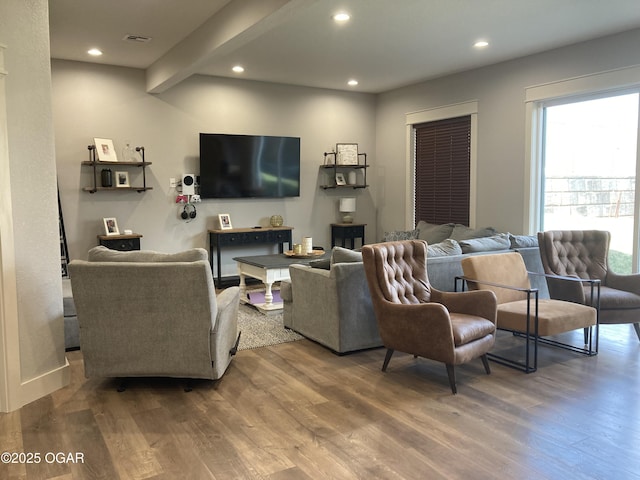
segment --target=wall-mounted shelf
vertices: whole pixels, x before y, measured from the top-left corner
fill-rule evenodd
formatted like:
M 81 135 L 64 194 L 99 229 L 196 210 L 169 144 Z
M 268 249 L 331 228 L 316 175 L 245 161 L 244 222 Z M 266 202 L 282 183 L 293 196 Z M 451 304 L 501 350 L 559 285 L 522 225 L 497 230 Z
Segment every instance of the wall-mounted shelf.
M 369 166 L 367 163 L 367 153 L 357 153 L 358 164 L 336 164 L 336 152 L 324 152 L 324 164 L 320 166 L 321 171 L 325 171 L 325 183 L 320 185 L 323 190 L 332 189 L 349 188 L 353 189 L 366 188 L 370 185 L 367 184 L 367 169 Z M 355 183 L 351 183 L 339 184 L 337 180 L 338 174 L 346 174 L 362 171 L 362 175 L 358 175 Z
M 142 162 L 108 162 L 97 160 L 96 153 L 96 149 L 95 145 L 88 145 L 89 155 L 89 160 L 80 163 L 84 166 L 91 166 L 93 169 L 93 177 L 92 186 L 85 187 L 81 190 L 91 193 L 98 191 L 129 191 L 133 190 L 139 192 L 154 189 L 146 185 L 146 167 L 152 164 L 151 162 L 146 162 L 144 155 L 144 147 L 136 147 L 136 151 L 140 152 L 142 158 Z M 99 179 L 100 173 L 97 168 L 100 166 L 116 168 L 121 167 L 133 167 L 142 168 L 142 186 L 132 186 L 120 187 L 116 186 L 108 187 L 101 187 Z

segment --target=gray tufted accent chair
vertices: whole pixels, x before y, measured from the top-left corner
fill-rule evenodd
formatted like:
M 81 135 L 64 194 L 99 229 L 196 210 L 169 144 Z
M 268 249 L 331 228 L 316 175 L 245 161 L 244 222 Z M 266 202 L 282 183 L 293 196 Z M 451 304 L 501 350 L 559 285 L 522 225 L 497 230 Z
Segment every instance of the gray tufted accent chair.
M 551 298 L 596 306 L 596 295 L 592 295 L 591 285 L 569 281 L 560 277 L 575 277 L 587 280 L 601 280 L 599 304 L 599 324 L 617 324 L 632 323 L 640 340 L 640 274 L 619 275 L 608 269 L 607 262 L 611 236 L 609 231 L 589 230 L 581 231 L 547 231 L 538 233 L 540 254 L 545 273 L 557 276 L 560 278 L 546 278 Z
M 431 287 L 427 273 L 427 243 L 421 240 L 409 240 L 366 245 L 362 247 L 363 263 L 381 338 L 387 351 L 381 370 L 386 371 L 390 358 L 396 350 L 445 363 L 452 392 L 457 393 L 454 366 L 480 357 L 488 375 L 490 371 L 486 353 L 493 347 L 495 341 L 497 304 L 495 294 L 488 291 L 460 292 L 443 292 Z

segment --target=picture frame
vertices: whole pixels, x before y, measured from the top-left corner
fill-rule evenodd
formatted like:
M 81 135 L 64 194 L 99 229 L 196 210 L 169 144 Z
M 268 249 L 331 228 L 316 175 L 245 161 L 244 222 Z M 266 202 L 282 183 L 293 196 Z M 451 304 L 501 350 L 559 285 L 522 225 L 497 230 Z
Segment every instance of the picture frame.
M 347 185 L 346 180 L 343 173 L 336 173 L 335 176 L 336 185 Z
M 104 162 L 118 162 L 116 151 L 114 147 L 112 139 L 94 138 L 94 142 L 99 161 Z
M 116 183 L 116 187 L 119 188 L 128 188 L 130 187 L 129 176 L 129 172 L 125 171 L 116 171 L 115 173 Z
M 218 214 L 220 229 L 224 230 L 233 228 L 229 214 Z
M 117 221 L 115 217 L 105 217 L 107 218 L 103 218 L 103 223 L 105 231 L 105 235 L 110 236 L 119 235 L 120 233 L 118 228 Z
M 358 143 L 337 143 L 336 146 L 336 165 L 358 165 Z

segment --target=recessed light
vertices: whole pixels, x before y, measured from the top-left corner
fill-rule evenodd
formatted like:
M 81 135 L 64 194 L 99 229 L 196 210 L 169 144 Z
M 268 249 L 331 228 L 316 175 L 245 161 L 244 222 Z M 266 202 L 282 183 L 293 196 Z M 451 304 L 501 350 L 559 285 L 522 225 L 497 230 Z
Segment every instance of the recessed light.
M 103 54 L 104 53 L 100 50 L 96 48 L 93 48 L 89 50 L 86 52 L 90 55 L 95 56 L 99 56 Z
M 482 40 L 483 41 L 477 41 L 474 45 L 475 48 L 484 48 L 488 46 L 490 44 L 486 41 Z
M 333 16 L 334 21 L 341 23 L 346 22 L 351 18 L 349 14 L 345 12 L 339 12 Z
M 238 65 L 237 65 L 232 68 L 232 70 L 236 73 L 243 73 L 245 69 L 242 66 Z
M 356 86 L 358 85 L 358 81 L 354 79 L 352 79 L 347 82 L 349 86 Z

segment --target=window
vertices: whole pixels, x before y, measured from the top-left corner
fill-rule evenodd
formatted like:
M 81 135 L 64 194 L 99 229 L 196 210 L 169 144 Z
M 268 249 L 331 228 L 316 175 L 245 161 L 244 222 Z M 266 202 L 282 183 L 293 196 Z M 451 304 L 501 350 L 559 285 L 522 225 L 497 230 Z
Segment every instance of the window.
M 599 229 L 611 231 L 612 236 L 609 259 L 611 269 L 618 273 L 638 272 L 638 247 L 640 232 L 637 168 L 639 168 L 638 130 L 640 110 L 640 67 L 634 66 L 526 88 L 527 128 L 527 163 L 525 185 L 525 230 L 534 233 L 541 230 L 562 229 Z
M 612 237 L 609 254 L 610 269 L 618 273 L 632 273 L 632 264 L 635 199 L 639 93 L 632 93 L 593 99 L 567 100 L 560 102 L 543 103 L 543 171 L 541 217 L 541 230 L 582 230 L 593 229 L 610 231 Z
M 415 125 L 415 218 L 432 223 L 460 223 L 469 226 L 470 174 L 470 154 L 471 116 L 466 116 L 451 119 L 447 119 Z
M 407 171 L 406 196 L 406 213 L 405 224 L 407 229 L 413 228 L 418 221 L 427 219 L 418 217 L 422 214 L 422 210 L 418 211 L 416 207 L 417 201 L 416 189 L 418 168 L 416 164 L 416 150 L 418 146 L 417 133 L 417 127 L 427 124 L 436 123 L 443 121 L 456 121 L 464 117 L 468 125 L 463 149 L 466 153 L 466 165 L 464 169 L 467 177 L 466 184 L 463 188 L 466 199 L 459 201 L 465 204 L 467 221 L 458 223 L 464 223 L 472 227 L 475 226 L 476 214 L 475 194 L 476 190 L 478 107 L 478 101 L 469 101 L 410 113 L 406 113 L 406 167 Z M 457 171 L 452 177 L 459 179 L 459 175 Z

